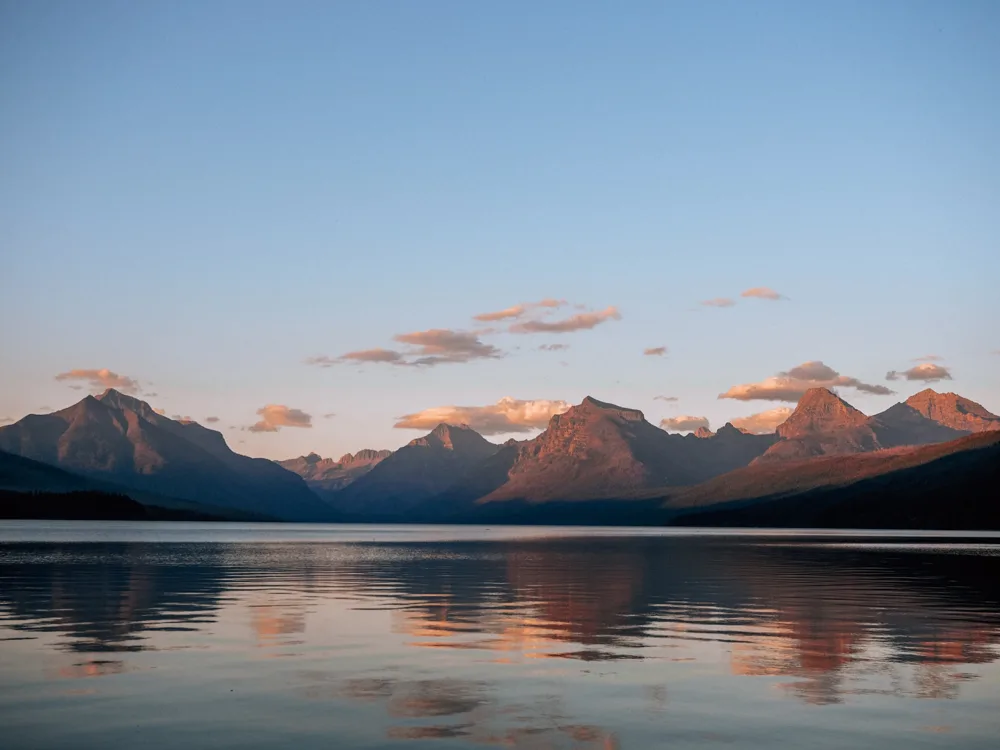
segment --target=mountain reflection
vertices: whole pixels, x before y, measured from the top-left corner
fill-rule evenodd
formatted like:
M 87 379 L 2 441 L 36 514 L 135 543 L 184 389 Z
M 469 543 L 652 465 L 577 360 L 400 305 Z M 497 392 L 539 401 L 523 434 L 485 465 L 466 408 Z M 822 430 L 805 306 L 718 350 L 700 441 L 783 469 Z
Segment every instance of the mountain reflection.
M 424 649 L 444 649 L 483 665 L 483 681 L 377 673 L 373 676 L 305 670 L 300 675 L 302 697 L 382 706 L 391 739 L 461 737 L 487 744 L 617 746 L 613 732 L 574 720 L 562 706 L 526 705 L 498 693 L 490 669 L 555 658 L 551 668 L 589 670 L 634 669 L 644 662 L 722 664 L 732 677 L 773 679 L 784 695 L 815 705 L 838 703 L 852 695 L 883 694 L 914 698 L 953 699 L 976 674 L 969 668 L 997 660 L 1000 637 L 1000 557 L 960 549 L 946 550 L 777 542 L 751 538 L 611 537 L 500 541 L 321 544 L 8 544 L 0 561 L 0 627 L 46 636 L 46 649 L 96 655 L 58 668 L 68 678 L 129 672 L 129 653 L 167 648 L 167 636 L 188 633 L 194 641 L 210 634 L 232 639 L 226 624 L 238 614 L 253 647 L 274 651 L 326 640 L 334 647 L 353 617 L 371 616 L 384 630 L 358 625 L 352 638 L 375 651 L 393 634 L 412 659 L 432 658 Z M 647 703 L 664 707 L 672 672 L 665 672 L 646 688 Z M 414 718 L 443 720 L 413 724 Z

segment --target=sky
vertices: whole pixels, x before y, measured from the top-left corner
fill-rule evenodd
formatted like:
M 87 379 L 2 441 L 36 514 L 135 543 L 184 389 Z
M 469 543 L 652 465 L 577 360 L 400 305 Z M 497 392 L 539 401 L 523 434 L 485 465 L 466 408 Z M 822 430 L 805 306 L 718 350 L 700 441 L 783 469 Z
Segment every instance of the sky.
M 831 386 L 865 413 L 876 413 L 926 387 L 956 391 L 1000 413 L 1000 3 L 985 2 L 432 2 L 12 2 L 0 2 L 0 421 L 59 408 L 113 384 L 164 411 L 220 429 L 238 452 L 272 458 L 399 447 L 441 421 L 465 420 L 495 440 L 534 435 L 551 415 L 588 395 L 635 409 L 671 430 L 766 414 L 743 424 L 765 430 L 811 385 Z

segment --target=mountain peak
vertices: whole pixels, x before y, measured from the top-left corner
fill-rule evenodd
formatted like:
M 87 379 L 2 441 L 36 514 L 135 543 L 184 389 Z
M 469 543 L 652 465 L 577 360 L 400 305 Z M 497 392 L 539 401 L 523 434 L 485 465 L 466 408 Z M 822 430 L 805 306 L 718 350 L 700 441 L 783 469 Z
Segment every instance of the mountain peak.
M 642 411 L 619 406 L 608 402 L 604 402 L 587 395 L 579 405 L 572 407 L 561 415 L 553 415 L 550 425 L 560 422 L 560 417 L 572 418 L 582 416 L 605 416 L 616 417 L 624 421 L 633 422 L 640 422 L 645 420 Z
M 456 451 L 480 450 L 484 445 L 496 448 L 467 424 L 456 425 L 445 423 L 441 423 L 425 436 L 411 441 L 408 445 L 430 447 Z
M 730 422 L 726 422 L 722 427 L 717 430 L 716 435 L 722 437 L 743 436 L 741 435 L 753 434 L 744 428 L 739 428 L 735 426 Z
M 716 434 L 708 428 L 703 426 L 696 429 L 693 435 L 698 438 L 710 438 Z
M 990 412 L 978 403 L 951 392 L 940 393 L 928 388 L 908 398 L 904 403 L 932 421 L 954 429 L 972 432 L 1000 429 L 1000 417 Z
M 861 427 L 867 424 L 868 417 L 826 388 L 812 388 L 804 393 L 791 416 L 777 428 L 777 434 L 783 438 L 793 438 L 820 432 L 829 432 L 841 429 Z
M 129 410 L 141 413 L 152 412 L 152 407 L 146 402 L 138 398 L 124 394 L 113 388 L 109 388 L 95 398 L 105 405 L 113 408 Z

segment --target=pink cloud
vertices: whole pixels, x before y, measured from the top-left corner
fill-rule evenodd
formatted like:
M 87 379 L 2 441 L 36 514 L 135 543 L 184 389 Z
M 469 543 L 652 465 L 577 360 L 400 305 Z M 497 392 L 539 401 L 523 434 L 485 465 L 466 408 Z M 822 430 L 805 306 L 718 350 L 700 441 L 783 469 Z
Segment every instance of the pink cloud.
M 778 407 L 773 409 L 753 414 L 746 417 L 735 418 L 730 421 L 734 426 L 755 434 L 769 434 L 775 432 L 777 426 L 787 420 L 794 410 L 790 407 Z
M 925 362 L 902 372 L 890 371 L 886 374 L 886 379 L 892 381 L 902 379 L 910 381 L 936 382 L 942 380 L 951 380 L 952 376 L 949 369 L 945 366 L 934 364 L 929 362 Z
M 483 313 L 474 316 L 474 319 L 483 322 L 489 322 L 512 319 L 519 319 L 531 312 L 541 309 L 553 309 L 563 306 L 567 304 L 566 300 L 560 300 L 548 298 L 538 302 L 518 304 L 499 311 Z
M 441 423 L 456 424 L 466 424 L 482 434 L 491 435 L 528 432 L 545 427 L 552 416 L 563 412 L 571 407 L 567 402 L 548 400 L 520 400 L 505 396 L 495 404 L 484 406 L 446 406 L 436 407 L 400 417 L 393 427 L 405 429 L 432 429 Z
M 810 361 L 759 382 L 732 386 L 729 390 L 717 397 L 721 399 L 752 400 L 769 400 L 797 402 L 808 389 L 818 387 L 829 388 L 844 387 L 875 395 L 888 395 L 894 392 L 884 386 L 865 383 L 856 378 L 842 375 L 821 361 Z
M 725 308 L 735 306 L 735 301 L 730 298 L 713 298 L 715 299 L 705 300 L 700 303 L 700 305 L 721 308 Z
M 519 334 L 542 333 L 565 333 L 592 329 L 596 326 L 611 320 L 621 320 L 621 315 L 615 306 L 611 306 L 602 311 L 580 313 L 561 320 L 553 321 L 533 320 L 516 323 L 509 328 L 509 332 Z
M 261 417 L 260 421 L 247 428 L 250 432 L 277 432 L 283 427 L 312 428 L 312 416 L 298 409 L 276 404 L 269 404 L 257 410 L 257 415 Z
M 92 390 L 99 391 L 114 388 L 124 393 L 135 394 L 140 392 L 139 382 L 133 378 L 113 372 L 106 368 L 101 369 L 74 369 L 54 376 L 56 381 L 86 381 Z
M 767 287 L 753 287 L 755 288 L 748 289 L 741 293 L 741 297 L 748 298 L 755 298 L 773 301 L 776 301 L 786 299 L 783 295 L 772 289 Z
M 660 427 L 668 431 L 681 432 L 689 432 L 694 431 L 700 428 L 710 429 L 709 425 L 709 421 L 706 417 L 686 415 L 664 419 L 660 421 Z

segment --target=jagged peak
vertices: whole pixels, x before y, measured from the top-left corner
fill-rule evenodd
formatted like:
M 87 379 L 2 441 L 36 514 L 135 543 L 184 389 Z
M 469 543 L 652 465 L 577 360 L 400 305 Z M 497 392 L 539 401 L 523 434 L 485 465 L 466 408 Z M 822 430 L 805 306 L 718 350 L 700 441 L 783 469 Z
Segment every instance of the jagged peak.
M 807 433 L 826 432 L 839 429 L 859 427 L 868 423 L 869 417 L 826 388 L 812 388 L 804 393 L 793 412 L 786 421 L 777 427 L 776 433 L 783 438 L 797 437 Z
M 391 455 L 392 451 L 388 450 L 362 449 L 353 454 L 347 453 L 338 459 L 337 463 L 343 465 L 349 465 L 361 461 L 366 461 L 370 462 L 379 461 Z
M 450 450 L 467 446 L 486 444 L 491 445 L 486 439 L 467 424 L 457 424 L 441 423 L 425 436 L 410 441 L 409 446 L 431 446 L 440 447 Z
M 708 427 L 701 426 L 696 429 L 692 434 L 697 438 L 709 438 L 714 437 L 716 433 L 712 432 Z
M 715 434 L 718 436 L 739 436 L 752 434 L 748 429 L 737 427 L 730 422 L 726 422 L 721 428 L 719 428 Z
M 826 404 L 834 405 L 838 404 L 850 410 L 859 411 L 834 392 L 824 387 L 815 387 L 809 389 L 803 394 L 798 403 L 796 410 Z
M 941 393 L 926 388 L 907 399 L 903 404 L 912 408 L 925 417 L 954 428 L 975 431 L 987 429 L 996 429 L 1000 424 L 1000 417 L 992 413 L 980 404 L 953 392 Z
M 640 410 L 623 407 L 587 396 L 579 405 L 572 407 L 562 415 L 554 415 L 552 419 L 557 420 L 563 415 L 596 414 L 614 416 L 627 421 L 644 421 L 644 415 Z
M 138 412 L 152 412 L 154 411 L 148 403 L 136 397 L 125 394 L 113 388 L 108 388 L 103 393 L 96 397 L 96 399 L 107 406 L 111 406 L 121 409 L 127 409 Z

